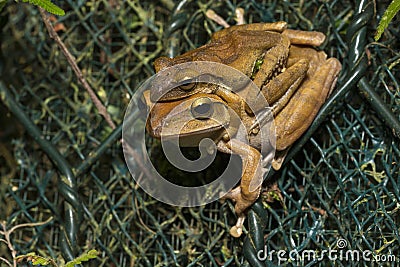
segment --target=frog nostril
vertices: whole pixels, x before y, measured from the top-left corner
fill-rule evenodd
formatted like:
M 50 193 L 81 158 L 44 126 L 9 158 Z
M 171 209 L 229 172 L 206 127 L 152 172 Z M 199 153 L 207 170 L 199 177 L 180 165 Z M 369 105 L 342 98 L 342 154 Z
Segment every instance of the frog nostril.
M 197 119 L 208 119 L 212 116 L 213 112 L 213 104 L 211 100 L 207 97 L 201 97 L 203 98 L 199 98 L 194 101 L 191 106 L 191 112 L 193 116 Z

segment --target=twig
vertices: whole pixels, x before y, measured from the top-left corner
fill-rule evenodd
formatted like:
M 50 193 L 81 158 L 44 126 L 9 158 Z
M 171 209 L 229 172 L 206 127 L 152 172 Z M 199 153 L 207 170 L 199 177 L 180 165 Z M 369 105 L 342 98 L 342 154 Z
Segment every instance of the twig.
M 13 227 L 10 230 L 6 231 L 10 233 L 10 234 L 14 231 L 19 228 L 26 227 L 30 227 L 39 226 L 49 223 L 52 219 L 53 221 L 53 217 L 48 218 L 45 222 L 29 223 L 19 224 Z
M 13 266 L 6 258 L 0 257 L 0 261 L 2 261 L 6 263 L 7 265 L 12 267 Z
M 104 118 L 110 127 L 113 129 L 116 127 L 111 118 L 106 108 L 99 99 L 90 86 L 87 82 L 82 72 L 78 66 L 74 57 L 69 51 L 55 30 L 50 21 L 48 16 L 46 15 L 45 10 L 39 7 L 39 10 L 46 27 L 49 33 L 50 38 L 54 40 L 60 48 L 76 75 L 78 79 L 88 93 L 94 104 L 100 113 Z
M 4 242 L 7 245 L 10 252 L 13 260 L 13 264 L 10 263 L 7 259 L 0 257 L 0 261 L 2 261 L 11 266 L 17 267 L 17 262 L 16 258 L 17 252 L 13 245 L 11 241 L 11 235 L 16 229 L 24 227 L 31 227 L 38 226 L 46 224 L 52 220 L 53 220 L 53 217 L 50 217 L 49 219 L 43 222 L 31 223 L 26 223 L 17 225 L 8 230 L 7 231 L 7 226 L 5 221 L 1 222 L 0 225 L 2 229 L 2 231 L 0 231 L 0 234 L 4 236 L 4 239 L 0 239 L 0 241 Z

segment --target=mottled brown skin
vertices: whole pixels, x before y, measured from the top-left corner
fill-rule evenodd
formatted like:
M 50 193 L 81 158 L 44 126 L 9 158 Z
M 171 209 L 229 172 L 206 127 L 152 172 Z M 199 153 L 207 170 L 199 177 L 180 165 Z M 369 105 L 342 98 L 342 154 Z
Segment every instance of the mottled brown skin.
M 325 52 L 315 50 L 312 46 L 319 46 L 324 41 L 325 37 L 323 33 L 288 30 L 284 21 L 275 23 L 262 23 L 233 26 L 213 34 L 210 43 L 174 58 L 160 57 L 155 62 L 155 68 L 157 72 L 163 69 L 177 64 L 194 61 L 210 61 L 222 63 L 240 70 L 249 77 L 253 76 L 253 81 L 257 86 L 270 105 L 275 119 L 276 133 L 276 149 L 278 153 L 271 166 L 275 169 L 280 168 L 287 150 L 307 129 L 310 125 L 335 84 L 341 65 L 337 59 L 333 58 L 326 59 Z M 256 200 L 260 193 L 262 181 L 261 162 L 262 156 L 250 137 L 250 145 L 246 145 L 235 138 L 237 122 L 232 122 L 224 134 L 215 134 L 215 127 L 209 127 L 209 134 L 213 137 L 218 149 L 225 153 L 234 153 L 240 155 L 244 165 L 240 186 L 224 196 L 235 201 L 235 211 L 239 217 L 237 222 L 230 232 L 233 236 L 240 236 L 246 211 Z M 257 135 L 258 122 L 254 118 L 254 112 L 261 110 L 263 106 L 257 107 L 257 95 L 248 95 L 245 99 L 228 90 L 205 84 L 199 84 L 191 90 L 182 90 L 178 88 L 172 91 L 157 103 L 151 103 L 150 97 L 146 97 L 149 106 L 155 104 L 147 124 L 147 129 L 154 137 L 159 138 L 161 133 L 157 130 L 162 124 L 165 111 L 187 98 L 193 101 L 197 96 L 208 97 L 214 94 L 213 100 L 225 104 L 233 109 L 244 123 L 251 134 Z M 258 71 L 253 71 L 257 61 L 263 59 Z M 207 122 L 203 121 L 201 134 L 207 131 Z M 250 103 L 257 108 L 251 111 L 245 103 Z M 250 184 L 257 184 L 257 188 L 250 190 Z M 192 135 L 199 133 L 198 129 L 192 129 Z M 186 129 L 185 136 L 190 136 L 190 129 Z M 176 135 L 184 134 L 177 130 Z M 188 106 L 186 112 L 191 112 Z

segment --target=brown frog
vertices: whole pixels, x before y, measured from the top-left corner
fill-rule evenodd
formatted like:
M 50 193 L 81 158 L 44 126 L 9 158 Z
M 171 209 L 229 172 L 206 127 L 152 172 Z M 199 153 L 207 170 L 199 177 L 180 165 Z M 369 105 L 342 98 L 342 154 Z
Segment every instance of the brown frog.
M 241 88 L 232 88 L 228 89 L 205 83 L 190 83 L 176 88 L 164 95 L 155 103 L 154 96 L 160 94 L 155 90 L 144 94 L 148 106 L 152 106 L 146 128 L 151 135 L 159 139 L 164 134 L 190 137 L 207 136 L 213 139 L 221 152 L 239 154 L 243 162 L 241 185 L 224 196 L 235 201 L 235 211 L 239 219 L 229 232 L 236 237 L 241 235 L 245 212 L 256 200 L 260 193 L 263 178 L 262 167 L 262 156 L 259 151 L 259 140 L 255 142 L 260 127 L 270 119 L 267 112 L 258 121 L 254 115 L 263 111 L 263 107 L 257 104 L 259 98 L 264 97 L 271 106 L 276 128 L 276 155 L 272 165 L 273 169 L 279 169 L 288 148 L 306 131 L 334 86 L 342 65 L 334 58 L 327 59 L 324 52 L 315 50 L 312 46 L 319 46 L 325 40 L 323 33 L 288 30 L 284 21 L 276 23 L 262 23 L 233 26 L 213 34 L 210 43 L 174 58 L 160 57 L 155 62 L 155 68 L 157 72 L 171 66 L 182 63 L 194 61 L 213 61 L 233 67 L 251 78 L 260 90 L 258 92 L 250 91 L 249 95 L 239 96 Z M 184 129 L 175 129 L 173 124 L 169 124 L 171 128 L 161 131 L 161 127 L 165 127 L 164 120 L 169 110 L 187 100 L 181 114 L 193 116 L 193 121 Z M 220 108 L 224 105 L 235 111 L 239 119 L 243 121 L 250 137 L 249 144 L 242 142 L 238 136 L 238 123 L 234 120 L 226 123 L 226 112 L 222 112 L 218 115 L 213 107 L 217 104 Z M 213 110 L 212 115 L 220 117 L 219 122 L 225 122 L 216 125 L 214 120 L 208 120 L 208 109 Z M 207 115 L 196 116 L 196 105 L 202 105 L 201 110 Z

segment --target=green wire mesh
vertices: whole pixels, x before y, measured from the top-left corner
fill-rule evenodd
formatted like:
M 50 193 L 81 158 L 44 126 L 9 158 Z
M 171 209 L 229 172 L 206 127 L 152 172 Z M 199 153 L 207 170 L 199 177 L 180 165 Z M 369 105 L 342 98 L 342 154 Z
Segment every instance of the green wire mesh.
M 283 169 L 268 176 L 264 184 L 268 189 L 248 213 L 245 235 L 237 240 L 229 236 L 228 229 L 235 221 L 232 203 L 215 202 L 202 207 L 190 208 L 177 208 L 156 201 L 143 192 L 134 182 L 126 168 L 121 148 L 121 126 L 113 130 L 108 127 L 77 80 L 57 46 L 49 37 L 37 9 L 30 5 L 10 3 L 1 14 L 0 96 L 4 105 L 0 106 L 0 199 L 0 217 L 9 227 L 23 223 L 41 222 L 53 217 L 51 223 L 41 226 L 21 228 L 12 235 L 12 243 L 20 255 L 31 251 L 58 259 L 69 260 L 94 247 L 100 252 L 99 258 L 88 262 L 86 266 L 271 266 L 279 264 L 276 258 L 262 261 L 256 257 L 259 249 L 295 251 L 334 249 L 339 238 L 347 241 L 347 248 L 355 250 L 371 250 L 374 256 L 395 255 L 398 262 L 376 263 L 380 266 L 398 266 L 400 257 L 400 165 L 400 77 L 399 16 L 395 17 L 379 43 L 372 42 L 378 20 L 390 1 L 276 1 L 111 1 L 68 1 L 57 2 L 66 12 L 66 16 L 52 19 L 56 29 L 76 59 L 86 78 L 108 110 L 116 124 L 121 125 L 124 112 L 132 94 L 146 78 L 154 74 L 152 63 L 160 55 L 173 56 L 206 43 L 212 32 L 222 28 L 204 16 L 210 8 L 234 25 L 234 8 L 243 7 L 247 22 L 287 20 L 290 28 L 323 31 L 328 38 L 322 49 L 342 62 L 343 68 L 336 90 L 306 134 L 293 146 Z M 296 261 L 280 263 L 289 266 L 357 266 L 357 261 L 338 260 L 334 261 Z M 0 257 L 11 258 L 6 247 L 0 243 Z

